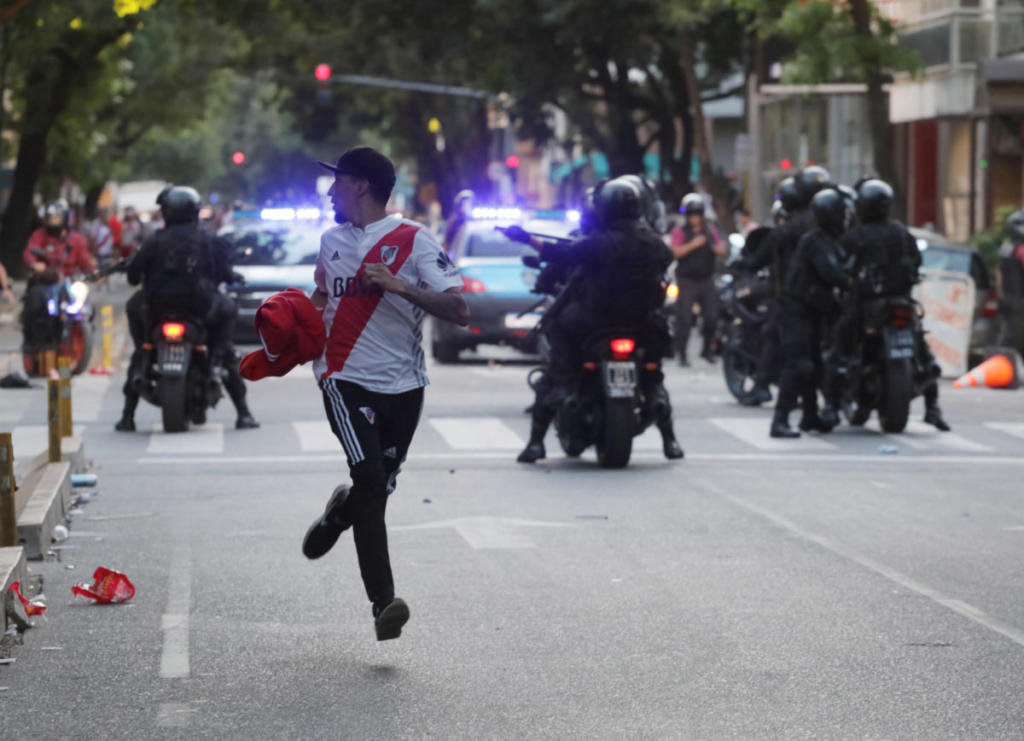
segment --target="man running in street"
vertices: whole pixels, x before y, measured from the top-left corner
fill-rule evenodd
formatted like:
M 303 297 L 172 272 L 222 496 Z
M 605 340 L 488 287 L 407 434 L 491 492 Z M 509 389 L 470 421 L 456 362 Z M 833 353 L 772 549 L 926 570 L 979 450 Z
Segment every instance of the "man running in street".
M 410 614 L 406 602 L 395 597 L 385 522 L 385 508 L 418 423 L 427 381 L 422 346 L 422 323 L 425 313 L 466 326 L 470 314 L 461 293 L 462 279 L 433 235 L 419 223 L 387 215 L 385 208 L 397 179 L 392 161 L 369 146 L 345 151 L 335 166 L 319 163 L 336 174 L 330 193 L 338 225 L 323 234 L 315 269 L 316 290 L 311 298 L 321 308 L 328 337 L 323 354 L 314 364 L 328 419 L 346 454 L 352 482 L 335 488 L 323 513 L 307 531 L 302 553 L 312 560 L 329 552 L 344 530 L 352 528 L 362 579 L 373 610 L 377 640 L 397 639 Z

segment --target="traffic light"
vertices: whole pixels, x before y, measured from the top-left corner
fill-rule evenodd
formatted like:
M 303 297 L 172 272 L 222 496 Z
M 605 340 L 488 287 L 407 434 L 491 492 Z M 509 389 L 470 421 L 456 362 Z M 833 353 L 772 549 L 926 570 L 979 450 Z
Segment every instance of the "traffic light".
M 792 161 L 788 158 L 783 158 L 780 162 L 780 169 L 787 171 L 792 169 Z
M 244 152 L 240 151 L 235 151 L 232 156 L 232 161 L 235 165 L 239 165 L 243 164 L 246 158 Z
M 520 164 L 520 160 L 515 154 L 509 155 L 506 159 L 506 164 L 510 169 L 514 170 L 518 168 Z
M 324 63 L 317 65 L 314 71 L 315 78 L 320 82 L 326 82 L 330 77 L 332 73 L 331 67 Z

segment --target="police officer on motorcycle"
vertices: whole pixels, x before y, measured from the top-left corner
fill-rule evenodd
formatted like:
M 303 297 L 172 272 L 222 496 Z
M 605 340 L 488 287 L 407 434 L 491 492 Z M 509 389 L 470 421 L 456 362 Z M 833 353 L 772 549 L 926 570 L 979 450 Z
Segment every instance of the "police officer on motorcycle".
M 834 329 L 834 344 L 829 354 L 824 392 L 826 407 L 821 416 L 827 421 L 838 421 L 837 410 L 841 390 L 842 370 L 854 352 L 860 327 L 861 301 L 888 296 L 910 297 L 913 287 L 919 280 L 921 257 L 915 240 L 904 225 L 890 218 L 894 194 L 890 185 L 880 179 L 868 178 L 856 184 L 856 209 L 858 223 L 843 235 L 841 243 L 851 262 L 851 274 L 856 281 L 855 301 L 845 302 L 845 309 Z M 938 384 L 939 368 L 924 338 L 923 330 L 918 329 L 916 341 L 917 377 L 928 381 L 923 390 L 926 408 L 924 421 L 943 431 L 950 430 L 938 405 Z
M 999 255 L 1000 275 L 1003 299 L 1001 307 L 1005 323 L 1004 334 L 1004 344 L 1011 346 L 1020 352 L 1024 352 L 1024 208 L 1009 215 L 1005 228 L 1005 239 L 1000 248 Z
M 519 462 L 532 463 L 545 457 L 544 436 L 560 405 L 568 396 L 573 377 L 580 365 L 580 348 L 587 337 L 602 328 L 624 323 L 633 323 L 643 328 L 642 339 L 649 359 L 667 357 L 672 353 L 667 328 L 657 311 L 664 302 L 663 278 L 672 258 L 670 250 L 646 222 L 656 212 L 644 213 L 643 196 L 635 183 L 626 178 L 618 178 L 602 184 L 594 193 L 593 217 L 597 228 L 569 245 L 540 245 L 541 259 L 547 266 L 538 279 L 538 286 L 557 281 L 570 274 L 564 296 L 560 298 L 547 333 L 551 350 L 549 367 L 537 387 L 529 442 L 518 458 Z M 671 405 L 660 373 L 648 371 L 644 379 L 645 396 L 654 407 L 666 457 L 672 459 L 682 458 L 684 454 L 675 437 L 671 415 Z M 590 221 L 590 214 L 584 214 L 584 221 Z
M 782 222 L 773 229 L 755 252 L 740 261 L 738 267 L 753 272 L 768 268 L 770 273 L 774 299 L 769 302 L 768 313 L 762 328 L 762 344 L 754 386 L 741 402 L 746 406 L 756 406 L 772 400 L 770 385 L 780 372 L 780 303 L 791 259 L 802 237 L 817 226 L 809 206 L 813 197 L 831 183 L 831 174 L 820 166 L 809 166 L 802 169 L 796 176 L 787 178 L 780 183 L 776 203 L 781 204 Z
M 49 322 L 47 305 L 48 291 L 65 278 L 73 276 L 77 272 L 89 274 L 95 271 L 95 263 L 89 252 L 85 237 L 70 228 L 70 208 L 64 200 L 57 200 L 47 205 L 43 212 L 43 225 L 33 232 L 23 252 L 23 261 L 32 271 L 26 289 L 22 316 L 24 351 L 31 352 L 44 349 L 60 341 L 59 322 Z
M 852 223 L 855 215 L 853 198 L 834 187 L 817 192 L 811 203 L 811 212 L 817 227 L 802 237 L 789 265 L 780 302 L 781 347 L 785 363 L 780 382 L 779 394 L 770 433 L 773 438 L 796 438 L 801 434 L 789 427 L 789 415 L 800 397 L 802 401 L 803 414 L 799 427 L 803 430 L 831 431 L 837 420 L 825 420 L 819 416 L 817 406 L 817 391 L 822 373 L 821 340 L 823 326 L 838 307 L 833 289 L 847 290 L 851 281 L 843 266 L 844 254 L 838 240 Z
M 143 347 L 149 323 L 165 312 L 183 312 L 205 320 L 213 365 L 222 366 L 225 373 L 223 383 L 237 410 L 236 429 L 259 427 L 247 406 L 245 386 L 237 371 L 238 364 L 231 341 L 231 330 L 238 306 L 216 288 L 221 283 L 235 280 L 230 264 L 230 244 L 213 237 L 199 227 L 198 221 L 201 199 L 193 188 L 176 186 L 163 189 L 156 199 L 166 226 L 145 240 L 126 268 L 129 284 L 144 286 L 127 302 L 126 311 L 134 348 L 129 375 L 124 387 L 125 403 L 122 417 L 115 427 L 119 431 L 135 431 L 134 414 L 138 404 Z

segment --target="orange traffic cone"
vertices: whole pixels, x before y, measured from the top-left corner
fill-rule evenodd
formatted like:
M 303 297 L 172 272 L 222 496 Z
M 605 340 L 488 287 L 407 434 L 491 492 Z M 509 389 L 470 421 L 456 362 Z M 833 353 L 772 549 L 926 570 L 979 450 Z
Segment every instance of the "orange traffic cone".
M 1005 354 L 995 354 L 955 381 L 952 387 L 959 388 L 984 386 L 991 388 L 1017 388 L 1019 384 L 1014 358 Z

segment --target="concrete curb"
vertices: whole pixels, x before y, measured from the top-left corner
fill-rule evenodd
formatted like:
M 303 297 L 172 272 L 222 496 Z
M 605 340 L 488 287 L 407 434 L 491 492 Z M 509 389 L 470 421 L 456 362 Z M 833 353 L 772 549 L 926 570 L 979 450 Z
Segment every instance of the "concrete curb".
M 13 608 L 16 598 L 13 593 L 8 590 L 15 581 L 24 581 L 27 576 L 27 567 L 24 549 L 20 547 L 1 547 L 0 552 L 0 586 L 2 586 L 2 597 L 0 597 L 0 636 L 7 630 L 7 614 L 9 608 Z
M 41 560 L 51 544 L 54 526 L 67 523 L 67 515 L 72 505 L 72 498 L 70 478 L 71 464 L 64 462 L 46 464 L 18 517 L 17 526 L 19 540 L 24 544 L 25 554 L 28 559 Z

